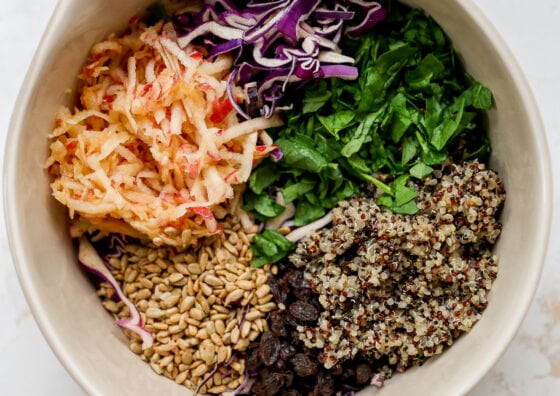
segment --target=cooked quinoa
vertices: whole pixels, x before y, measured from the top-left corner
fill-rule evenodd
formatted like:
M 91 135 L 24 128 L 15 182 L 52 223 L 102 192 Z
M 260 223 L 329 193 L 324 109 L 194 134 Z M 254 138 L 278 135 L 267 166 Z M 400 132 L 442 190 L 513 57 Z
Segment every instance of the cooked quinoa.
M 332 368 L 359 355 L 388 361 L 384 375 L 390 375 L 392 368 L 401 371 L 441 352 L 463 333 L 469 331 L 480 318 L 488 303 L 487 297 L 498 270 L 498 260 L 491 250 L 502 229 L 496 218 L 506 197 L 501 178 L 477 161 L 448 165 L 415 185 L 420 211 L 414 215 L 399 215 L 376 205 L 374 196 L 361 195 L 340 203 L 333 211 L 333 222 L 330 228 L 319 230 L 300 241 L 290 260 L 296 266 L 304 269 L 304 276 L 318 296 L 322 309 L 316 326 L 298 326 L 299 337 L 306 347 L 321 349 L 320 360 L 326 368 Z

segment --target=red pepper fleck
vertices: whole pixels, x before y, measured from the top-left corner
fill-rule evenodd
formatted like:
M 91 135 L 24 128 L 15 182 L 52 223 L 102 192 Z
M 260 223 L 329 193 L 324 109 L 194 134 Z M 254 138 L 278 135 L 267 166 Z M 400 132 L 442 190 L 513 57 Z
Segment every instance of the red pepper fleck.
M 149 83 L 145 85 L 140 93 L 140 96 L 144 96 L 152 89 L 153 85 L 152 83 Z
M 225 181 L 231 184 L 235 183 L 237 181 L 238 171 L 239 170 L 234 170 L 229 173 L 229 174 L 225 176 L 224 181 Z M 231 181 L 232 183 L 229 182 Z
M 197 88 L 202 91 L 207 91 L 211 89 L 211 86 L 209 84 L 205 83 L 202 83 L 197 85 Z
M 156 74 L 160 74 L 165 68 L 165 64 L 163 63 L 158 63 L 156 67 L 155 68 L 155 72 Z
M 76 140 L 73 141 L 67 144 L 66 145 L 65 147 L 67 151 L 71 151 L 78 147 L 78 141 Z
M 190 209 L 198 215 L 206 219 L 212 219 L 213 217 L 211 210 L 206 207 L 194 207 Z
M 86 78 L 92 78 L 93 76 L 93 70 L 90 66 L 84 68 L 84 72 L 83 73 Z
M 220 123 L 230 114 L 233 109 L 232 105 L 228 98 L 223 99 L 218 99 L 212 103 L 212 112 L 210 116 L 210 120 L 214 123 Z

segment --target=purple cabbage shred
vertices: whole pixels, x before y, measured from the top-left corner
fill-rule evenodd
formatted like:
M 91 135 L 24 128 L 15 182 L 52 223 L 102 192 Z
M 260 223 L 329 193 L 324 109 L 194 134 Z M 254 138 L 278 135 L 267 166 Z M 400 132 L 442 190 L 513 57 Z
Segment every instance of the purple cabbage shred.
M 183 48 L 192 42 L 203 42 L 209 49 L 208 55 L 212 57 L 227 53 L 233 55 L 234 63 L 232 77 L 228 80 L 230 101 L 240 116 L 247 119 L 259 116 L 271 117 L 283 102 L 289 89 L 314 79 L 331 78 L 356 79 L 359 71 L 353 65 L 354 60 L 342 54 L 338 44 L 342 35 L 361 36 L 386 18 L 386 11 L 378 2 L 367 0 L 342 0 L 335 2 L 323 0 L 276 0 L 267 2 L 251 1 L 243 7 L 237 6 L 235 2 L 226 0 L 207 0 L 201 10 L 195 14 L 184 14 L 175 19 L 187 34 L 178 40 Z M 256 82 L 256 98 L 247 99 L 247 109 L 242 109 L 233 96 L 233 85 L 243 86 Z

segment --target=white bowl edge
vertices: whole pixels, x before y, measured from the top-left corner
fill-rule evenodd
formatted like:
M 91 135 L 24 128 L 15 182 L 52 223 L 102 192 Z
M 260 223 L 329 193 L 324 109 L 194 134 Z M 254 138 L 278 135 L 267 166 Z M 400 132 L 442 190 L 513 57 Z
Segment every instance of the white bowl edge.
M 88 379 L 87 373 L 80 372 L 74 365 L 72 355 L 55 331 L 56 326 L 45 313 L 40 302 L 40 297 L 29 282 L 29 267 L 18 265 L 24 254 L 25 247 L 22 240 L 15 236 L 21 235 L 18 219 L 15 212 L 10 211 L 18 199 L 14 191 L 8 188 L 17 184 L 16 176 L 15 159 L 17 153 L 9 148 L 16 147 L 19 137 L 8 133 L 6 144 L 4 163 L 4 191 L 5 213 L 9 243 L 18 276 L 27 300 L 45 338 L 64 366 L 77 382 L 89 393 L 96 393 L 96 385 Z M 532 296 L 536 292 L 538 281 L 542 272 L 542 266 L 546 252 L 552 212 L 552 179 L 550 167 L 550 158 L 543 126 L 535 100 L 528 83 L 519 65 L 501 37 L 479 8 L 470 1 L 461 1 L 460 3 L 466 12 L 484 23 L 479 23 L 479 27 L 487 31 L 487 35 L 502 58 L 507 62 L 516 81 L 518 90 L 522 92 L 530 106 L 528 110 L 531 115 L 530 120 L 538 140 L 536 144 L 543 155 L 539 159 L 538 165 L 541 170 L 541 194 L 542 200 L 539 204 L 539 213 L 544 222 L 543 226 L 538 231 L 540 235 L 540 247 L 534 257 L 540 264 L 539 271 L 533 272 L 533 279 L 528 279 L 528 283 L 532 285 Z M 28 107 L 40 66 L 47 56 L 46 47 L 40 44 L 28 72 L 15 105 L 9 129 L 15 131 L 21 129 L 25 111 Z M 493 358 L 481 363 L 475 370 L 470 383 L 466 383 L 462 389 L 455 389 L 456 393 L 466 394 L 497 361 L 512 340 L 532 301 L 527 299 L 523 307 L 519 308 L 512 320 L 516 325 L 511 327 L 511 332 L 500 339 Z M 56 32 L 56 22 L 63 13 L 63 8 L 68 2 L 61 0 L 57 6 L 41 43 L 49 41 Z

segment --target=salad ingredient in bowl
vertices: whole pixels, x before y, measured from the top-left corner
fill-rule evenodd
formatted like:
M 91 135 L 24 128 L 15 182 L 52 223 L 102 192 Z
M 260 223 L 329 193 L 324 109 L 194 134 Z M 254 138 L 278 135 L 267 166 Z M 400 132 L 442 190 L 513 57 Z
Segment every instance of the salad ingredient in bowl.
M 224 55 L 209 63 L 193 46 L 184 51 L 178 47 L 176 34 L 172 26 L 159 24 L 143 29 L 135 25 L 132 32 L 120 38 L 112 37 L 93 46 L 88 64 L 84 67 L 81 77 L 84 84 L 80 96 L 81 108 L 73 113 L 68 109 L 62 109 L 57 116 L 57 127 L 52 133 L 51 156 L 48 161 L 49 171 L 55 178 L 52 185 L 53 195 L 70 209 L 70 216 L 79 215 L 79 221 L 75 226 L 74 236 L 92 227 L 107 232 L 115 232 L 136 237 L 147 237 L 156 243 L 182 247 L 196 242 L 198 238 L 221 231 L 210 208 L 221 204 L 235 196 L 234 186 L 246 182 L 254 163 L 274 149 L 273 145 L 257 145 L 258 130 L 282 124 L 277 117 L 267 119 L 259 118 L 239 123 L 227 96 L 227 81 L 225 77 L 231 68 L 231 59 Z
M 264 395 L 305 390 L 326 394 L 361 390 L 370 383 L 379 386 L 392 375 L 439 353 L 475 324 L 488 304 L 487 295 L 497 274 L 497 257 L 491 253 L 501 229 L 498 219 L 506 195 L 497 173 L 486 168 L 490 146 L 484 126 L 484 112 L 492 106 L 492 93 L 465 72 L 445 34 L 428 15 L 395 2 L 383 3 L 353 0 L 335 2 L 287 0 L 267 3 L 210 1 L 200 4 L 176 2 L 153 7 L 147 15 L 132 18 L 126 32 L 95 43 L 80 76 L 79 103 L 58 112 L 47 164 L 54 198 L 69 208 L 71 237 L 80 239 L 80 263 L 97 276 L 97 294 L 128 336 L 130 349 L 151 365 L 153 370 L 198 393 L 220 394 L 229 391 Z
M 251 369 L 258 368 L 257 394 L 267 394 L 264 389 L 284 386 L 303 393 L 356 391 L 371 383 L 379 386 L 395 372 L 402 372 L 442 352 L 477 322 L 488 305 L 488 295 L 498 271 L 497 260 L 491 249 L 499 235 L 501 227 L 496 218 L 505 197 L 502 183 L 496 174 L 477 162 L 467 162 L 460 165 L 449 165 L 415 186 L 420 196 L 418 203 L 420 210 L 417 215 L 401 215 L 376 205 L 372 196 L 366 192 L 347 201 L 342 201 L 333 211 L 332 225 L 308 235 L 299 242 L 295 251 L 270 283 L 275 302 L 283 309 L 271 315 L 270 332 L 262 335 L 260 345 L 255 345 L 248 358 Z M 263 342 L 279 344 L 280 353 L 271 361 L 263 358 Z M 300 367 L 301 356 L 314 363 Z

